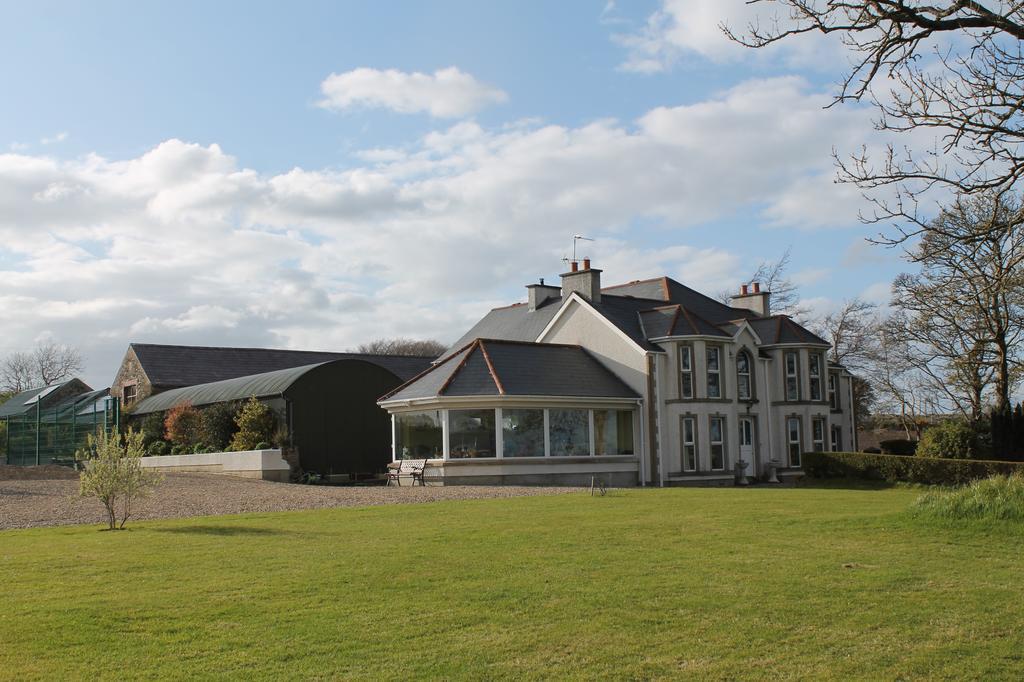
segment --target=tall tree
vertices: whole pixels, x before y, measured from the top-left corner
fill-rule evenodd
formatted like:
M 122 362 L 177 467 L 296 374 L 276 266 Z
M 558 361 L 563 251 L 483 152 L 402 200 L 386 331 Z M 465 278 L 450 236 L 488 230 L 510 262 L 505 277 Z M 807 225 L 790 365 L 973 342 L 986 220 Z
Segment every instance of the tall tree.
M 6 357 L 0 365 L 0 384 L 5 389 L 16 393 L 34 388 L 52 385 L 73 377 L 83 369 L 81 354 L 73 347 L 49 340 L 39 343 L 32 351 L 14 353 Z
M 969 418 L 979 420 L 987 387 L 992 384 L 992 404 L 1000 414 L 1010 409 L 1010 399 L 1024 355 L 1019 343 L 1024 335 L 1024 213 L 1017 195 L 992 191 L 959 198 L 933 221 L 934 226 L 907 256 L 920 267 L 919 273 L 899 275 L 893 286 L 893 306 L 901 312 L 910 345 L 910 361 L 946 393 Z
M 447 346 L 435 340 L 421 340 L 402 338 L 394 338 L 390 339 L 382 338 L 361 344 L 357 347 L 356 352 L 376 355 L 391 355 L 429 357 L 433 358 L 438 356 L 447 350 Z
M 783 314 L 788 315 L 800 323 L 806 322 L 811 311 L 809 307 L 805 305 L 800 296 L 799 288 L 790 278 L 788 274 L 791 258 L 791 249 L 787 248 L 785 252 L 776 260 L 763 260 L 744 282 L 748 284 L 759 283 L 764 290 L 771 292 L 771 310 L 773 314 Z M 728 304 L 734 293 L 733 291 L 722 291 L 716 296 L 724 303 Z
M 885 243 L 900 243 L 916 235 L 943 229 L 918 212 L 920 194 L 934 186 L 950 187 L 956 194 L 1010 190 L 1024 175 L 1024 12 L 1024 3 L 992 0 L 751 0 L 752 4 L 773 5 L 786 11 L 750 25 L 739 35 L 723 24 L 727 36 L 748 47 L 761 48 L 809 33 L 836 34 L 853 58 L 833 104 L 869 99 L 877 110 L 876 129 L 899 134 L 925 130 L 939 137 L 935 148 L 914 150 L 890 145 L 882 158 L 871 158 L 864 150 L 848 159 L 836 157 L 840 179 L 868 189 L 888 185 L 896 189 L 895 199 L 873 199 L 876 209 L 868 222 L 899 220 L 896 233 L 879 238 Z
M 876 305 L 856 297 L 844 301 L 839 308 L 820 319 L 810 323 L 816 333 L 830 343 L 829 360 L 846 368 L 854 375 L 852 384 L 855 413 L 859 421 L 869 415 L 875 399 L 875 392 L 869 378 L 873 371 L 872 362 L 877 354 L 879 319 Z

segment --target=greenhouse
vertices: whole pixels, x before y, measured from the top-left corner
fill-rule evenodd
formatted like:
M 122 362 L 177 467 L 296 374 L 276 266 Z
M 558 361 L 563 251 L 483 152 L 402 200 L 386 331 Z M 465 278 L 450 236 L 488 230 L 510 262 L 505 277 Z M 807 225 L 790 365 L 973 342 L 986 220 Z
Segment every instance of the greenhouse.
M 117 398 L 110 398 L 108 389 L 94 390 L 77 378 L 60 384 L 30 390 L 15 395 L 0 406 L 0 421 L 5 425 L 4 446 L 8 465 L 33 466 L 52 464 L 74 464 L 76 450 L 84 446 L 90 434 L 109 433 L 119 428 L 120 412 Z

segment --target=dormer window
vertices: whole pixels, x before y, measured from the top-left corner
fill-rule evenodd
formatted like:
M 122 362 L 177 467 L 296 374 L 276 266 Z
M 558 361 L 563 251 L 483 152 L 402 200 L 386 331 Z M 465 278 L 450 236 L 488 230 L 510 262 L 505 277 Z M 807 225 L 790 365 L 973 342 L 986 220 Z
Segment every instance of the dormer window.
M 753 396 L 752 387 L 752 373 L 751 371 L 752 363 L 750 355 L 747 351 L 741 351 L 737 354 L 736 361 L 737 383 L 737 395 L 740 400 L 751 400 Z
M 721 348 L 714 346 L 706 346 L 707 393 L 707 398 L 721 398 L 722 393 L 721 388 L 721 367 L 720 358 Z

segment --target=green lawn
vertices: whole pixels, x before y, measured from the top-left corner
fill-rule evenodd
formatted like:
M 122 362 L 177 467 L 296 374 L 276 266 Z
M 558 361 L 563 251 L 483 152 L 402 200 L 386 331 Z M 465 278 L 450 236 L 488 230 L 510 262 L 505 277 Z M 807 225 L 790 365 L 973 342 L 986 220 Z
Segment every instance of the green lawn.
M 576 495 L 222 517 L 139 523 L 126 532 L 98 532 L 97 526 L 0 532 L 0 676 L 11 678 L 325 678 L 766 677 L 860 679 L 1017 677 L 1024 669 L 1023 526 L 1011 523 L 955 529 L 913 521 L 903 514 L 918 492 L 907 490 L 804 489 L 690 489 L 617 491 L 604 498 Z

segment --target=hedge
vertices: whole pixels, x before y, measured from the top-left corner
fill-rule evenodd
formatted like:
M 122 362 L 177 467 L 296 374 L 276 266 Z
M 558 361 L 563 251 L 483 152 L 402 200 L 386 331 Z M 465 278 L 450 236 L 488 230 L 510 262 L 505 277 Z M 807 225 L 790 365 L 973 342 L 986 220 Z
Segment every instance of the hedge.
M 1024 474 L 1024 463 L 986 460 L 945 459 L 908 456 L 843 452 L 808 452 L 803 455 L 802 468 L 808 476 L 816 478 L 852 478 L 946 485 L 958 485 L 999 474 L 1010 475 L 1016 472 Z

